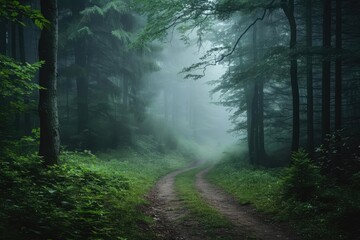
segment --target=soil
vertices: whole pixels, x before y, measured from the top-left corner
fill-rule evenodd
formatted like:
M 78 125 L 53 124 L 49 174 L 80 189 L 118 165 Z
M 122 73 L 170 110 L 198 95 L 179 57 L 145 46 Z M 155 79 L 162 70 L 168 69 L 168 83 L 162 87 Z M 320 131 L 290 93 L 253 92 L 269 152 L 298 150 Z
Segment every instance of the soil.
M 148 196 L 150 204 L 145 213 L 153 218 L 155 223 L 151 227 L 152 232 L 156 234 L 156 239 L 163 240 L 179 240 L 183 239 L 190 240 L 224 239 L 239 240 L 257 239 L 266 240 L 295 240 L 299 239 L 296 235 L 291 232 L 287 227 L 271 220 L 271 218 L 256 211 L 249 205 L 241 205 L 230 195 L 221 189 L 209 183 L 205 178 L 206 173 L 211 169 L 207 168 L 199 172 L 196 177 L 196 186 L 200 194 L 207 204 L 211 206 L 226 218 L 232 225 L 230 228 L 216 229 L 212 229 L 211 234 L 195 219 L 189 220 L 189 212 L 185 207 L 180 196 L 176 195 L 174 181 L 177 175 L 195 168 L 201 163 L 195 163 L 181 170 L 175 171 L 165 176 L 159 180 Z

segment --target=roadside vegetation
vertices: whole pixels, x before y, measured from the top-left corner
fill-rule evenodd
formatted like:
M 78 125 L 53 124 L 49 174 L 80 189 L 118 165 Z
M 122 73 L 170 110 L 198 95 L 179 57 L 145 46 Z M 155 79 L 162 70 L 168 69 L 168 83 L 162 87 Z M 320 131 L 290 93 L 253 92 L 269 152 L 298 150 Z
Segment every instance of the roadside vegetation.
M 137 147 L 105 153 L 96 156 L 89 151 L 75 152 L 63 151 L 61 158 L 62 164 L 44 169 L 42 160 L 34 154 L 22 154 L 21 150 L 25 145 L 19 144 L 8 149 L 5 156 L 1 156 L 0 167 L 0 234 L 0 239 L 60 239 L 150 239 L 154 236 L 144 228 L 151 219 L 143 214 L 140 206 L 147 201 L 143 198 L 159 177 L 173 170 L 186 165 L 191 159 L 175 151 L 164 153 L 157 152 L 150 148 L 152 143 L 141 141 Z M 28 143 L 31 138 L 24 140 Z
M 264 168 L 256 168 L 245 163 L 246 157 L 233 154 L 228 155 L 211 170 L 207 176 L 208 180 L 222 188 L 235 197 L 243 204 L 250 204 L 260 211 L 266 213 L 272 214 L 274 219 L 290 223 L 304 239 L 356 239 L 359 234 L 359 230 L 356 224 L 356 220 L 360 214 L 360 194 L 357 176 L 355 173 L 350 184 L 342 185 L 334 182 L 329 179 L 322 173 L 321 168 L 318 164 L 309 159 L 308 155 L 301 150 L 292 156 L 292 163 L 289 167 L 285 168 L 268 169 Z

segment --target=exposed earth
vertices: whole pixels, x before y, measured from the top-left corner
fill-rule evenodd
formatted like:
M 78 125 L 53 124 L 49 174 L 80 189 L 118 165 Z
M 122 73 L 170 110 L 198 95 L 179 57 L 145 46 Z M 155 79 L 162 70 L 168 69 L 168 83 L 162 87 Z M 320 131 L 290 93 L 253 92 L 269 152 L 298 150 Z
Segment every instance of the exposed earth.
M 249 205 L 242 205 L 231 196 L 223 190 L 208 182 L 205 177 L 211 167 L 204 168 L 196 176 L 196 188 L 205 202 L 215 209 L 227 219 L 230 223 L 230 227 L 217 229 L 209 233 L 204 226 L 195 219 L 188 218 L 189 212 L 184 205 L 183 200 L 178 195 L 175 190 L 175 177 L 180 174 L 198 167 L 201 163 L 199 162 L 187 167 L 173 172 L 165 176 L 159 180 L 148 196 L 150 203 L 150 207 L 146 210 L 146 214 L 150 216 L 155 220 L 155 224 L 151 226 L 152 230 L 156 235 L 157 239 L 178 240 L 182 239 L 191 240 L 222 239 L 247 240 L 245 239 L 277 240 L 281 239 L 288 240 L 299 239 L 296 235 L 291 232 L 287 227 L 274 221 L 268 216 L 257 212 L 254 208 Z

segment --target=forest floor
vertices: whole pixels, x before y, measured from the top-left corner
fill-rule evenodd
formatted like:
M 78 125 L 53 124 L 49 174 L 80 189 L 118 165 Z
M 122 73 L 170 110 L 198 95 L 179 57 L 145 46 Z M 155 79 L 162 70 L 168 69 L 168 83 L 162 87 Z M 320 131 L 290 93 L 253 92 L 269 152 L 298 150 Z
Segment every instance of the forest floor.
M 191 240 L 222 239 L 232 239 L 236 240 L 257 239 L 268 240 L 281 239 L 299 239 L 288 227 L 275 221 L 270 216 L 257 212 L 251 205 L 242 205 L 231 196 L 223 190 L 207 181 L 205 176 L 212 167 L 204 165 L 202 162 L 197 162 L 185 168 L 172 172 L 161 178 L 150 192 L 148 196 L 150 204 L 146 210 L 146 214 L 152 217 L 155 223 L 151 227 L 158 239 L 176 240 L 187 239 Z M 183 174 L 191 171 L 195 171 L 194 175 L 188 175 L 195 177 L 192 180 L 196 193 L 189 193 L 199 195 L 203 204 L 215 210 L 229 224 L 211 230 L 199 217 L 193 215 L 186 202 L 186 198 L 182 196 L 177 189 L 176 184 L 176 178 Z

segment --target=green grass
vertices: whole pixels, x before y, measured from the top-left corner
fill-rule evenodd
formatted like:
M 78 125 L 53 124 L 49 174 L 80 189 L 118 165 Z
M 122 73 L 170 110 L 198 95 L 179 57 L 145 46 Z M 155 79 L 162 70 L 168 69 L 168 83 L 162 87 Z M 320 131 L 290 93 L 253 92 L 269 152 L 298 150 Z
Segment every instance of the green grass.
M 129 149 L 121 152 L 112 152 L 96 156 L 87 151 L 83 152 L 64 152 L 61 157 L 62 165 L 44 169 L 37 155 L 20 156 L 16 153 L 10 153 L 5 157 L 0 157 L 0 238 L 9 240 L 32 239 L 36 240 L 45 239 L 90 239 L 112 239 L 152 239 L 153 235 L 142 228 L 151 220 L 141 212 L 141 205 L 145 203 L 144 196 L 160 176 L 186 165 L 190 161 L 178 153 L 164 154 L 153 152 L 144 153 Z
M 246 168 L 238 168 L 237 163 L 230 161 L 224 161 L 219 163 L 208 173 L 207 177 L 210 182 L 222 188 L 235 197 L 240 203 L 245 204 L 250 203 L 259 210 L 263 212 L 276 212 L 278 208 L 277 205 L 281 190 L 281 178 L 280 180 L 281 170 L 258 170 Z
M 208 180 L 222 188 L 238 199 L 240 203 L 246 204 L 249 203 L 259 211 L 272 214 L 277 219 L 289 222 L 304 239 L 335 240 L 345 239 L 347 240 L 354 239 L 359 236 L 360 232 L 358 227 L 355 223 L 360 215 L 360 192 L 355 186 L 338 186 L 334 185 L 317 171 L 312 171 L 314 163 L 310 161 L 302 159 L 298 165 L 294 163 L 289 169 L 255 169 L 240 163 L 241 162 L 231 159 L 220 161 L 207 175 Z M 315 191 L 306 192 L 306 190 L 313 189 L 308 186 L 314 186 Z M 308 192 L 307 198 L 302 197 Z
M 175 186 L 176 190 L 181 197 L 186 207 L 190 211 L 190 215 L 186 217 L 183 221 L 194 219 L 199 222 L 201 227 L 205 230 L 204 232 L 210 236 L 214 237 L 214 233 L 215 233 L 217 229 L 225 229 L 230 227 L 230 223 L 214 209 L 207 204 L 201 197 L 196 188 L 195 184 L 195 180 L 196 174 L 204 168 L 204 166 L 188 171 L 183 173 L 177 176 L 175 180 Z M 216 239 L 226 239 L 225 237 L 213 238 Z

